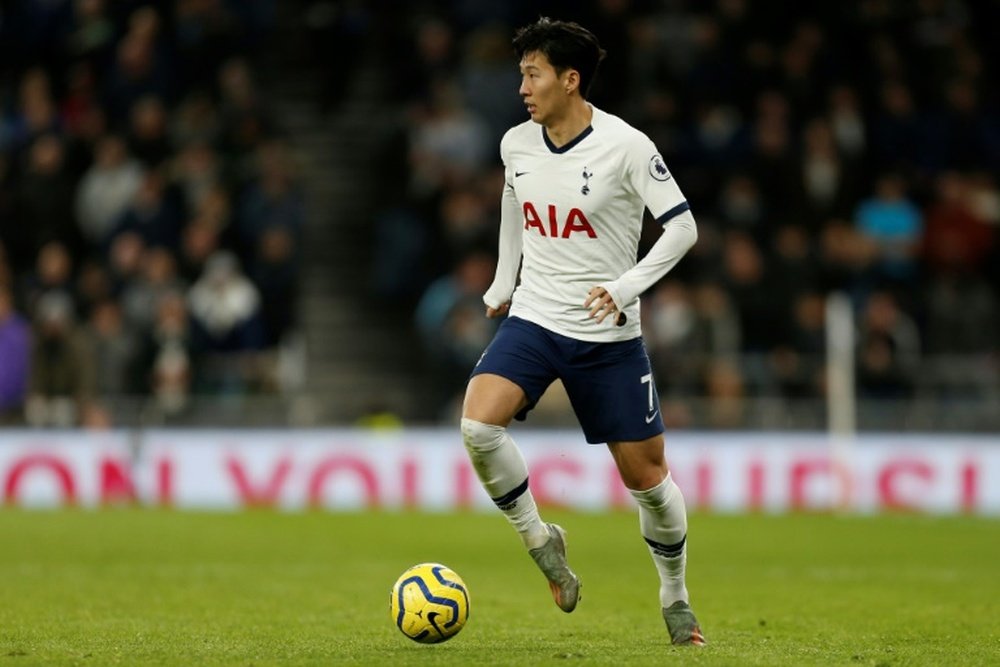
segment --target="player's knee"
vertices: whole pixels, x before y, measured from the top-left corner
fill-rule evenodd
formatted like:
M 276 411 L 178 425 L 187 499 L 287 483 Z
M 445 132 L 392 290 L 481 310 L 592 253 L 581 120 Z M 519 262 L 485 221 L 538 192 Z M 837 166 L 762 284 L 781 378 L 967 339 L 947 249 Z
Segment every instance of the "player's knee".
M 466 418 L 461 418 L 461 430 L 463 442 L 467 450 L 471 453 L 490 452 L 501 445 L 506 431 L 505 427 L 489 424 Z
M 684 508 L 683 494 L 669 474 L 664 478 L 650 486 L 646 486 L 636 489 L 631 489 L 631 493 L 640 505 L 656 513 L 667 510 L 671 506 Z M 650 481 L 654 478 L 649 476 Z
M 626 487 L 633 491 L 646 491 L 663 484 L 668 476 L 668 472 L 665 465 L 658 465 L 654 462 L 643 462 L 643 465 L 636 465 L 620 468 L 620 472 L 622 480 Z

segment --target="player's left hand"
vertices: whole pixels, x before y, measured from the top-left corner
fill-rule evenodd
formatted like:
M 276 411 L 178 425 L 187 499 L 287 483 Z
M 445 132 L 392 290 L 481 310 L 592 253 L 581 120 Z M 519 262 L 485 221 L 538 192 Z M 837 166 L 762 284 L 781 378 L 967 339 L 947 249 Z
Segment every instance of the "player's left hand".
M 587 300 L 583 303 L 584 307 L 590 309 L 589 318 L 596 318 L 597 323 L 603 322 L 606 317 L 617 312 L 618 308 L 610 294 L 602 287 L 596 286 L 590 289 Z

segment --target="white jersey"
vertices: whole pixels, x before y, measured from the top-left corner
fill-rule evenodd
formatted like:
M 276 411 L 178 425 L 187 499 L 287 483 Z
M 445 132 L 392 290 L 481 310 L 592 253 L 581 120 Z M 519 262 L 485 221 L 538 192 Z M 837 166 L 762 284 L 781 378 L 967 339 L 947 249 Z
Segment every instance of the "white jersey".
M 693 243 L 696 233 L 689 213 L 685 218 L 694 238 L 685 237 L 666 266 L 660 261 L 636 288 L 622 278 L 637 265 L 637 254 L 645 207 L 664 225 L 689 209 L 685 198 L 664 164 L 650 138 L 617 117 L 593 107 L 592 124 L 574 140 L 558 149 L 550 142 L 543 127 L 530 120 L 510 129 L 499 144 L 506 174 L 501 217 L 500 256 L 495 281 L 483 299 L 492 308 L 511 300 L 510 314 L 535 323 L 557 333 L 580 340 L 599 342 L 626 340 L 640 336 L 639 293 L 666 272 Z M 583 305 L 591 288 L 604 285 L 627 318 L 624 326 L 615 326 L 612 315 L 598 325 Z M 514 289 L 521 255 L 520 282 Z

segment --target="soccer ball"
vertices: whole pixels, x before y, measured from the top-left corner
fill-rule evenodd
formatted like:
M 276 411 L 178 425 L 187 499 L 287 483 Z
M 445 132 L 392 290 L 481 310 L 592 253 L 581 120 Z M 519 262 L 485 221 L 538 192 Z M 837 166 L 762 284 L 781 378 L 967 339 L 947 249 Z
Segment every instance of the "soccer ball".
M 439 563 L 421 563 L 406 570 L 397 580 L 391 590 L 390 611 L 393 621 L 402 633 L 416 642 L 430 644 L 443 642 L 454 636 L 464 627 L 469 615 L 469 597 L 466 585 L 456 572 Z

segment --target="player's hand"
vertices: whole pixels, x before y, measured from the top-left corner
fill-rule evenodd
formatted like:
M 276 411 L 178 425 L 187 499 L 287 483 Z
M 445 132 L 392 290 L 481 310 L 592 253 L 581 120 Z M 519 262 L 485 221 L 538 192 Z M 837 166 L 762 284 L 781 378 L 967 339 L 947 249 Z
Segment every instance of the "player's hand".
M 603 322 L 606 317 L 617 312 L 618 308 L 610 294 L 603 287 L 595 286 L 590 290 L 587 300 L 583 303 L 584 307 L 590 309 L 589 318 L 596 318 L 597 323 Z M 618 318 L 611 318 L 614 321 Z
M 486 307 L 486 316 L 491 319 L 497 317 L 504 315 L 507 313 L 510 307 L 510 302 L 505 302 L 497 308 L 493 308 L 489 306 Z

